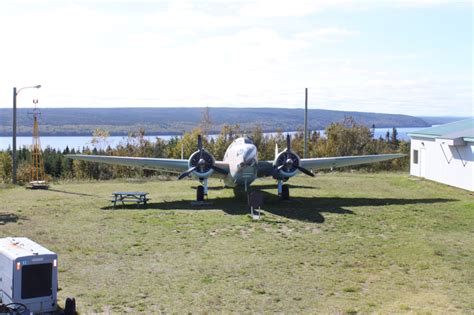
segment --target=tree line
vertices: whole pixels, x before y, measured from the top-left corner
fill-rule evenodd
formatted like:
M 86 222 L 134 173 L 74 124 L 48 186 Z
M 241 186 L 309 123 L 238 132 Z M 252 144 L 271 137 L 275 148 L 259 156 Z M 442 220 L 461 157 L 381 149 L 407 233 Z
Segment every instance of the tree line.
M 66 158 L 66 154 L 96 154 L 100 155 L 186 159 L 197 150 L 197 135 L 202 134 L 204 147 L 218 160 L 222 160 L 227 148 L 236 138 L 245 135 L 252 139 L 258 150 L 258 160 L 275 160 L 275 146 L 278 146 L 280 152 L 286 148 L 286 135 L 279 130 L 274 134 L 266 135 L 259 125 L 248 131 L 242 130 L 239 125 L 224 125 L 219 135 L 212 137 L 208 135 L 210 120 L 206 117 L 198 128 L 181 136 L 174 137 L 167 141 L 157 137 L 154 141 L 147 140 L 143 129 L 130 134 L 117 146 L 113 148 L 108 144 L 109 131 L 97 129 L 93 132 L 91 145 L 78 150 L 66 148 L 62 151 L 48 147 L 42 150 L 45 171 L 50 180 L 63 179 L 87 179 L 102 180 L 120 178 L 147 177 L 159 175 L 170 175 L 165 172 L 146 170 L 137 168 L 73 160 Z M 383 138 L 374 139 L 372 130 L 365 126 L 357 123 L 349 116 L 340 122 L 330 124 L 325 130 L 324 138 L 318 131 L 310 132 L 308 144 L 308 157 L 322 157 L 375 154 L 394 153 L 410 153 L 409 143 L 398 139 L 398 134 L 395 128 Z M 369 171 L 394 170 L 409 170 L 409 156 L 399 159 L 360 166 L 353 166 L 345 169 L 363 169 Z M 19 183 L 26 183 L 30 182 L 31 164 L 31 152 L 28 148 L 24 147 L 17 151 L 18 163 L 17 178 Z M 0 152 L 0 180 L 6 183 L 11 181 L 12 169 L 11 149 Z M 291 141 L 292 150 L 303 158 L 304 140 L 304 133 L 300 131 L 293 135 Z

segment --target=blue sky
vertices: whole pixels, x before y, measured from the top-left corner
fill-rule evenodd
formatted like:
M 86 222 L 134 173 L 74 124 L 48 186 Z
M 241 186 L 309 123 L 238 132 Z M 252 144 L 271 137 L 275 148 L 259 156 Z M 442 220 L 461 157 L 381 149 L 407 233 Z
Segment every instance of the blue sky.
M 339 0 L 254 0 L 219 1 L 215 0 L 148 1 L 114 0 L 55 1 L 0 1 L 0 36 L 3 42 L 0 52 L 0 107 L 11 107 L 12 87 L 42 84 L 41 90 L 23 90 L 18 99 L 19 107 L 31 107 L 33 98 L 38 98 L 42 107 L 227 106 L 244 107 L 301 107 L 304 102 L 304 88 L 309 87 L 310 108 L 441 116 L 473 116 L 472 7 L 471 1 L 423 0 L 361 0 L 357 1 Z

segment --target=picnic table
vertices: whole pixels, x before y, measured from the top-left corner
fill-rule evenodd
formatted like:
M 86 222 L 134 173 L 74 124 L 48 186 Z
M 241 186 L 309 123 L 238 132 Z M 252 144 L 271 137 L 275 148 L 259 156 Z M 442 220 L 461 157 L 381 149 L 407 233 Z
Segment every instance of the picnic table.
M 115 209 L 117 202 L 121 202 L 123 206 L 124 204 L 125 206 L 125 202 L 129 202 L 136 203 L 138 207 L 141 204 L 143 204 L 145 208 L 149 199 L 150 198 L 147 198 L 148 193 L 146 192 L 114 192 L 112 193 L 113 197 L 110 201 L 113 203 L 113 206 Z

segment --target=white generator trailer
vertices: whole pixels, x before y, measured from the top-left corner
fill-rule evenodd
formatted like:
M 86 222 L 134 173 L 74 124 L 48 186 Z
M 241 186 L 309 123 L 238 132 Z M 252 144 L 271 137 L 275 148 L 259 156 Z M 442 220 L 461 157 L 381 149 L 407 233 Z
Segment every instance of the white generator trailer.
M 22 237 L 8 237 L 0 239 L 0 299 L 2 304 L 17 303 L 25 305 L 30 312 L 37 313 L 55 312 L 57 308 L 58 273 L 57 268 L 57 254 L 30 240 L 30 239 Z

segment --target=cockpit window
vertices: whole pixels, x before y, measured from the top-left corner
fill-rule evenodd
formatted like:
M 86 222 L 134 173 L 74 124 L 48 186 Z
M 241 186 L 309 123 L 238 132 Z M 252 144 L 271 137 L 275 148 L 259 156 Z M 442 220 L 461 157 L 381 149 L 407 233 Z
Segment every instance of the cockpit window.
M 243 137 L 245 138 L 239 138 L 234 141 L 235 144 L 253 144 L 253 143 L 249 138 Z

